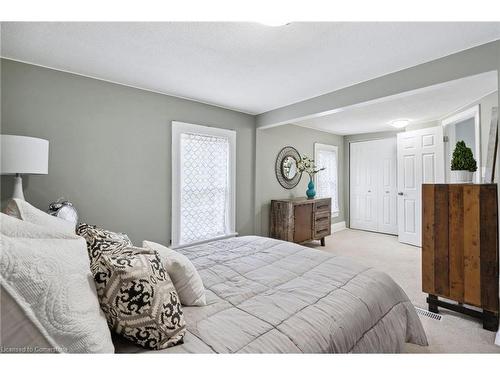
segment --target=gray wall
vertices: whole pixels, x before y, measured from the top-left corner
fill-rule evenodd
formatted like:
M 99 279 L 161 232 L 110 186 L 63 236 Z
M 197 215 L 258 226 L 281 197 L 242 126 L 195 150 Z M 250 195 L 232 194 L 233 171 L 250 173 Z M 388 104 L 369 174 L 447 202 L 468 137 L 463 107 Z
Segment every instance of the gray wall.
M 316 142 L 338 146 L 339 159 L 338 163 L 339 183 L 339 216 L 331 219 L 333 223 L 344 221 L 343 182 L 343 158 L 344 152 L 343 137 L 324 132 L 289 124 L 257 131 L 256 148 L 256 207 L 255 211 L 256 219 L 256 233 L 262 235 L 268 235 L 270 204 L 271 199 L 281 199 L 305 196 L 309 179 L 305 174 L 299 183 L 294 189 L 288 190 L 282 187 L 278 182 L 275 176 L 275 162 L 277 154 L 284 146 L 293 146 L 301 153 L 314 157 L 314 143 Z
M 42 209 L 60 196 L 64 196 L 75 203 L 82 221 L 97 224 L 109 229 L 128 233 L 133 241 L 140 245 L 144 239 L 166 243 L 170 240 L 171 180 L 171 121 L 175 120 L 237 130 L 237 206 L 236 229 L 241 234 L 253 234 L 254 227 L 255 117 L 248 115 L 191 101 L 154 93 L 8 60 L 2 60 L 1 80 L 2 100 L 2 133 L 47 138 L 50 143 L 49 175 L 24 177 L 26 200 Z M 2 176 L 2 206 L 12 192 L 12 177 Z
M 270 199 L 286 197 L 287 191 L 279 186 L 275 180 L 273 167 L 276 154 L 282 146 L 295 143 L 301 152 L 307 148 L 312 152 L 314 131 L 303 128 L 285 134 L 281 131 L 289 126 L 276 128 L 276 134 L 260 128 L 255 135 L 255 117 L 203 104 L 10 61 L 2 59 L 2 133 L 28 135 L 50 139 L 50 157 L 49 176 L 30 176 L 25 178 L 26 196 L 29 201 L 42 208 L 62 194 L 77 204 L 83 220 L 100 224 L 114 230 L 121 230 L 129 233 L 136 242 L 146 238 L 166 243 L 170 238 L 170 122 L 176 120 L 234 129 L 238 132 L 237 212 L 237 230 L 242 234 L 267 233 L 268 210 L 267 205 Z M 500 68 L 500 40 L 427 63 L 257 116 L 257 127 L 263 127 L 289 122 L 293 119 L 392 94 Z M 319 141 L 325 143 L 339 142 L 339 149 L 345 144 L 344 178 L 339 188 L 343 190 L 344 200 L 340 200 L 341 212 L 348 224 L 348 145 L 350 141 L 368 139 L 369 135 L 344 138 L 319 132 Z M 484 161 L 489 127 L 488 106 L 498 105 L 498 94 L 486 98 L 489 104 L 481 107 L 482 157 Z M 2 176 L 2 202 L 8 197 L 12 190 L 12 178 Z M 296 193 L 303 196 L 305 189 L 303 180 Z M 288 137 L 296 133 L 302 133 L 294 139 Z

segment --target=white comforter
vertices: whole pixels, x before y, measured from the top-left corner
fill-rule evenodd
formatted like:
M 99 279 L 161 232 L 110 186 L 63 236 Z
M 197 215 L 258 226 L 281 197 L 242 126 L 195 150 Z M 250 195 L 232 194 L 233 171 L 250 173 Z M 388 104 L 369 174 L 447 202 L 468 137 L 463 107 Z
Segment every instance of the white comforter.
M 191 259 L 202 277 L 207 293 L 207 307 L 185 307 L 184 311 L 188 329 L 184 344 L 167 349 L 161 352 L 270 353 L 303 353 L 400 352 L 405 341 L 427 346 L 426 335 L 413 306 L 404 292 L 388 275 L 347 258 L 295 244 L 267 238 L 248 236 L 213 242 L 180 250 L 184 254 Z M 118 352 L 145 351 L 117 338 L 115 345 Z

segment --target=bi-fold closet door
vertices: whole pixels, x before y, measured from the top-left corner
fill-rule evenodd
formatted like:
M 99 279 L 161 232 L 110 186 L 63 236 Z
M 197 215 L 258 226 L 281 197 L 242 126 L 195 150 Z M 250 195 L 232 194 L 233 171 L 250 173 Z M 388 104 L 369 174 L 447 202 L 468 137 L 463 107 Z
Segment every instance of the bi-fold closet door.
M 350 143 L 350 228 L 359 229 L 391 234 L 398 234 L 397 215 L 397 180 L 396 176 L 397 166 L 397 143 L 395 138 Z

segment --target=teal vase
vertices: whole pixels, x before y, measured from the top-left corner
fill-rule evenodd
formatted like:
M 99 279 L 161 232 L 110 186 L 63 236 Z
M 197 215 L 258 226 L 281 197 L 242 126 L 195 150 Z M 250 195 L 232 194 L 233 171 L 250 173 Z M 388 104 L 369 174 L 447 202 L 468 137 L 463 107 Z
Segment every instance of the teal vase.
M 306 192 L 307 197 L 308 199 L 312 199 L 315 197 L 316 193 L 314 183 L 312 176 L 311 175 L 308 185 L 308 189 Z

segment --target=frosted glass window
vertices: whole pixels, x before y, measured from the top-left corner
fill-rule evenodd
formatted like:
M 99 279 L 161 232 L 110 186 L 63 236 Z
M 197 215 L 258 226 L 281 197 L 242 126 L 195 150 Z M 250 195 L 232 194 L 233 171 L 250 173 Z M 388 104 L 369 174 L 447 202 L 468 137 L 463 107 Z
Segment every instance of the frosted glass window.
M 174 122 L 172 133 L 172 245 L 176 247 L 210 240 L 234 234 L 234 179 L 235 131 Z
M 326 169 L 316 174 L 316 190 L 318 198 L 325 197 L 330 197 L 332 200 L 332 215 L 337 216 L 339 212 L 338 191 L 338 150 L 336 146 L 317 144 L 315 146 L 315 162 L 318 167 L 321 168 L 325 167 Z
M 221 236 L 227 233 L 227 211 L 229 187 L 229 172 L 228 168 L 229 142 L 227 138 L 196 134 L 181 134 L 181 198 L 180 243 L 189 243 Z

